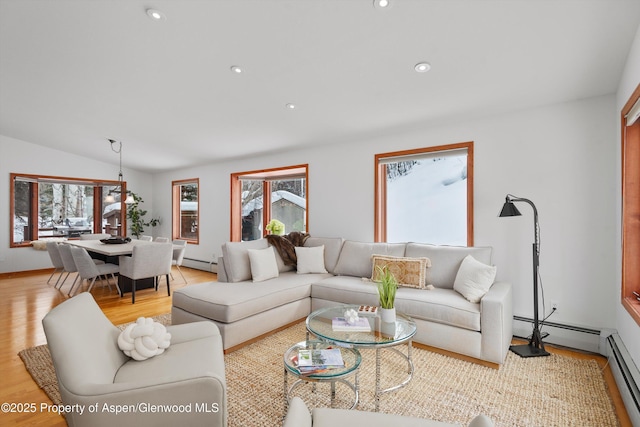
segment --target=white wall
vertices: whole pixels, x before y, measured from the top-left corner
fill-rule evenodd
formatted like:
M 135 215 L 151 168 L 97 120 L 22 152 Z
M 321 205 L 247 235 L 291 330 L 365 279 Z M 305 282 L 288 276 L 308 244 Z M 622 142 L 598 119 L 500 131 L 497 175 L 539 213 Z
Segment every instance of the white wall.
M 117 180 L 118 169 L 117 156 L 112 153 L 106 140 L 104 148 L 105 156 L 112 156 L 116 164 L 100 162 L 0 135 L 0 207 L 0 224 L 4 224 L 0 229 L 0 273 L 37 269 L 50 268 L 51 263 L 46 251 L 36 251 L 30 247 L 22 248 L 9 248 L 10 240 L 10 211 L 9 206 L 10 192 L 9 173 L 16 173 L 111 180 Z M 140 206 L 147 209 L 151 212 L 152 198 L 152 186 L 151 175 L 123 168 L 123 174 L 129 189 L 142 196 L 146 202 Z M 148 213 L 147 218 L 152 218 Z
M 614 232 L 616 224 L 615 195 L 612 190 L 616 185 L 615 120 L 615 97 L 611 95 L 533 109 L 484 119 L 437 126 L 428 126 L 393 135 L 383 135 L 358 141 L 344 141 L 338 144 L 197 167 L 154 175 L 154 208 L 166 218 L 171 214 L 171 180 L 200 178 L 200 245 L 188 245 L 186 256 L 207 261 L 221 252 L 220 245 L 229 239 L 229 193 L 230 173 L 309 163 L 309 232 L 316 236 L 342 236 L 349 239 L 368 241 L 373 240 L 374 170 L 374 153 L 475 140 L 475 245 L 492 245 L 499 278 L 513 282 L 514 288 L 514 314 L 531 317 L 533 313 L 531 245 L 533 241 L 532 211 L 528 205 L 519 206 L 524 216 L 519 218 L 497 218 L 506 194 L 510 193 L 531 199 L 538 207 L 542 233 L 541 272 L 547 301 L 557 301 L 560 308 L 551 320 L 590 327 L 615 327 L 615 306 L 620 288 L 615 279 L 616 265 Z M 157 233 L 170 235 L 170 222 L 166 220 Z
M 621 181 L 621 155 L 620 112 L 640 82 L 640 27 L 639 27 L 627 60 L 624 72 L 619 85 L 616 101 L 616 115 L 614 119 L 617 131 L 617 137 L 615 141 L 616 151 L 616 216 L 617 220 L 616 233 L 616 271 L 616 327 L 636 365 L 640 367 L 640 327 L 620 303 L 621 277 L 621 271 L 619 267 L 621 263 Z

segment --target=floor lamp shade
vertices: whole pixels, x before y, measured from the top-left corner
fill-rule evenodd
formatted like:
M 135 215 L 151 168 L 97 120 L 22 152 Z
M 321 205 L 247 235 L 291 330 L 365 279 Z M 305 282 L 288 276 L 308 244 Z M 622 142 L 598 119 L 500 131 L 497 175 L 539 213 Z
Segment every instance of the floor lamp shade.
M 524 202 L 528 204 L 532 207 L 534 215 L 534 242 L 532 246 L 533 258 L 533 290 L 534 312 L 534 328 L 528 344 L 522 345 L 514 345 L 510 346 L 510 350 L 522 357 L 530 357 L 547 356 L 550 354 L 545 350 L 540 330 L 538 308 L 538 277 L 540 249 L 539 238 L 539 226 L 537 209 L 531 200 L 515 197 L 507 194 L 505 202 L 501 211 L 498 217 L 503 217 L 520 216 L 521 214 L 514 204 L 514 202 Z
M 520 212 L 514 204 L 507 198 L 499 215 L 499 217 L 504 217 L 521 216 Z

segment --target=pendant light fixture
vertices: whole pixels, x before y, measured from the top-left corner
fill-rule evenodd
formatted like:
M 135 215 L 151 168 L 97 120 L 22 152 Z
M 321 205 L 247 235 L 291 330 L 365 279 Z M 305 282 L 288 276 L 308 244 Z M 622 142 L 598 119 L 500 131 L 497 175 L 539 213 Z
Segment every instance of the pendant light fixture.
M 122 161 L 122 145 L 121 141 L 116 141 L 112 139 L 108 139 L 111 145 L 111 150 L 118 154 L 119 154 L 119 159 L 118 190 L 116 191 L 120 193 L 120 199 L 122 202 L 123 196 L 123 184 Z M 104 200 L 107 203 L 116 203 L 115 196 L 111 190 Z M 132 204 L 136 202 L 133 197 L 130 193 L 124 201 L 127 204 Z M 116 150 L 113 146 L 118 143 L 118 147 Z

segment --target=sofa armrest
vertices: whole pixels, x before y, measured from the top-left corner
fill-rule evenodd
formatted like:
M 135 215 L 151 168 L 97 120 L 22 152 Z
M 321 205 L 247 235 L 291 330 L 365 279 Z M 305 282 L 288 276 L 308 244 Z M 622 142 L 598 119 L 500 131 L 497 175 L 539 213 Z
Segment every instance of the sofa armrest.
M 219 258 L 218 256 L 217 271 L 217 276 L 218 282 L 228 282 L 228 279 L 225 267 L 224 261 L 224 257 L 220 256 Z
M 294 397 L 289 404 L 289 406 L 287 414 L 282 427 L 312 427 L 312 420 L 311 415 L 305 403 L 298 397 Z
M 481 301 L 482 356 L 486 360 L 496 363 L 502 364 L 508 351 L 512 338 L 513 315 L 512 314 L 512 291 L 511 284 L 507 282 L 495 282 Z

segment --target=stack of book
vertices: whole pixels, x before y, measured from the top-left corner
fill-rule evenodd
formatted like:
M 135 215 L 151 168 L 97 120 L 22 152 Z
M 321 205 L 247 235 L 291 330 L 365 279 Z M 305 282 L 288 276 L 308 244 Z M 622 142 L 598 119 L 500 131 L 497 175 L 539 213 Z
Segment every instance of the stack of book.
M 312 375 L 327 372 L 333 369 L 344 368 L 345 366 L 340 349 L 338 348 L 328 348 L 326 349 L 302 349 L 298 351 L 298 356 L 297 367 L 301 375 Z
M 370 332 L 371 328 L 370 323 L 368 319 L 364 317 L 358 317 L 355 321 L 351 322 L 347 321 L 347 319 L 343 317 L 337 317 L 332 319 L 332 331 L 358 332 Z

